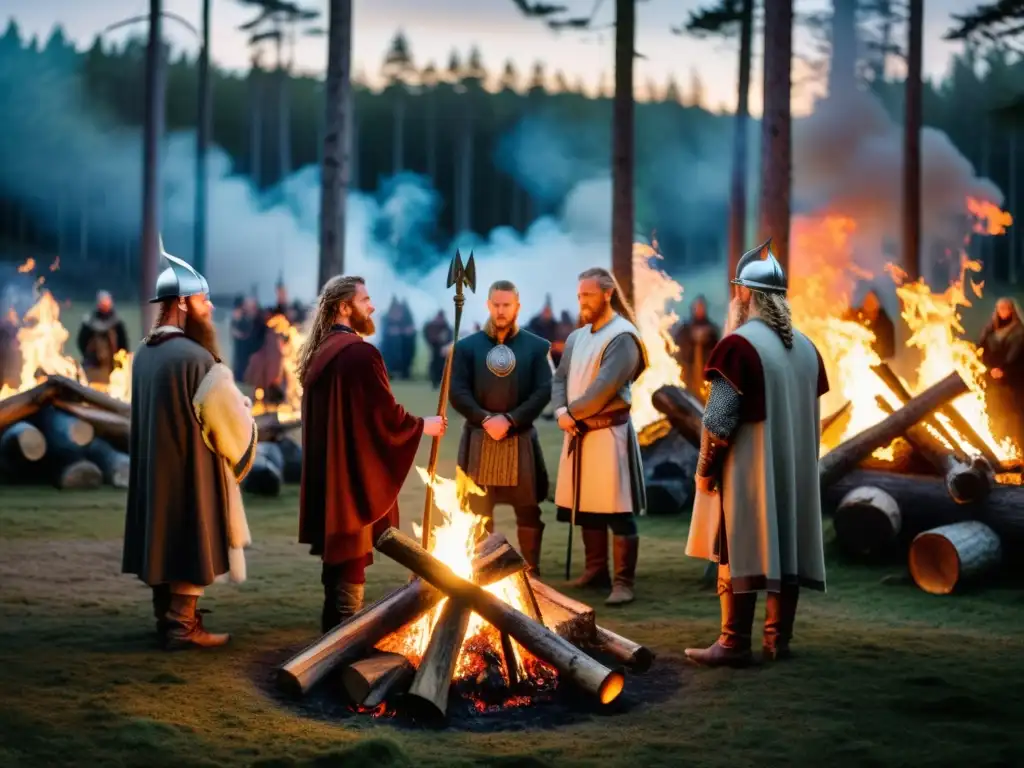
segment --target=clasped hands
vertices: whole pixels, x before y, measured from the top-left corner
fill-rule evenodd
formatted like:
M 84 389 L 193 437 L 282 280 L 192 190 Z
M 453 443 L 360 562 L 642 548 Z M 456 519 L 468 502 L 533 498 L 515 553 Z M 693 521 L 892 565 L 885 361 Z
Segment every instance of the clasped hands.
M 483 428 L 491 439 L 497 441 L 503 440 L 507 436 L 511 426 L 510 420 L 505 416 L 501 414 L 495 414 L 486 418 L 482 423 Z

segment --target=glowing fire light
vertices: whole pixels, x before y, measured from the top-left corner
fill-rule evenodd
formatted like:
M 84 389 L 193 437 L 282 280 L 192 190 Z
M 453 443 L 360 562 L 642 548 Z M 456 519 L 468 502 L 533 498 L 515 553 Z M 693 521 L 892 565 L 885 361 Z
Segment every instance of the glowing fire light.
M 275 411 L 280 422 L 294 421 L 301 418 L 302 387 L 297 372 L 299 353 L 306 336 L 300 328 L 290 323 L 284 315 L 275 314 L 267 322 L 267 329 L 281 338 L 286 402 L 278 404 L 266 403 L 263 388 L 257 388 L 254 394 L 253 413 L 258 414 Z

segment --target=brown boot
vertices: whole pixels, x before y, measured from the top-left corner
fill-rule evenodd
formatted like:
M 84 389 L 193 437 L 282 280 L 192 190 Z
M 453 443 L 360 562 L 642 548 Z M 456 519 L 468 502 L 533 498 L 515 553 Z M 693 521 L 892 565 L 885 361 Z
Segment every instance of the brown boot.
M 734 594 L 730 585 L 719 587 L 721 610 L 721 634 L 717 641 L 706 649 L 686 649 L 685 653 L 688 659 L 701 666 L 716 667 L 724 666 L 735 667 L 746 667 L 752 662 L 751 643 L 752 624 L 756 607 L 757 593 Z
M 790 644 L 792 637 L 799 594 L 799 585 L 782 585 L 781 593 L 768 593 L 764 629 L 762 656 L 765 661 L 779 661 L 791 658 Z
M 611 586 L 611 581 L 608 570 L 608 527 L 602 527 L 593 529 L 581 528 L 585 552 L 585 566 L 584 573 L 577 579 L 569 583 L 576 588 L 605 589 Z
M 167 633 L 167 650 L 178 650 L 198 647 L 205 648 L 224 646 L 229 640 L 231 635 L 208 633 L 203 626 L 202 617 L 197 610 L 198 597 L 191 595 L 171 594 L 169 608 L 166 615 L 169 626 Z
M 520 552 L 525 560 L 529 570 L 534 576 L 540 577 L 539 564 L 543 534 L 543 524 L 538 528 L 517 527 L 517 535 Z
M 152 587 L 152 602 L 154 618 L 156 619 L 156 630 L 158 638 L 161 644 L 165 644 L 167 632 L 171 625 L 167 620 L 166 615 L 170 607 L 171 596 L 169 584 L 160 584 Z
M 363 606 L 365 584 L 352 584 L 338 580 L 335 584 L 324 585 L 324 604 L 322 614 L 321 630 L 324 635 L 337 626 L 346 621 L 361 610 Z
M 612 590 L 604 604 L 611 606 L 628 604 L 634 600 L 634 591 L 635 575 L 638 558 L 638 549 L 639 539 L 637 535 L 613 537 L 614 581 Z

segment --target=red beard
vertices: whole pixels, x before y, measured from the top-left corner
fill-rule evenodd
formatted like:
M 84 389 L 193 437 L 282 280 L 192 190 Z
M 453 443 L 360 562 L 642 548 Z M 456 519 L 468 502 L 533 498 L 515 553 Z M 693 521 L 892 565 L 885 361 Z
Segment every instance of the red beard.
M 373 336 L 376 330 L 375 324 L 371 316 L 363 313 L 353 306 L 351 315 L 349 319 L 349 324 L 353 331 L 363 337 L 368 337 Z
M 216 329 L 211 318 L 201 319 L 190 313 L 186 317 L 184 332 L 185 336 L 200 344 L 218 361 L 222 360 L 220 352 Z

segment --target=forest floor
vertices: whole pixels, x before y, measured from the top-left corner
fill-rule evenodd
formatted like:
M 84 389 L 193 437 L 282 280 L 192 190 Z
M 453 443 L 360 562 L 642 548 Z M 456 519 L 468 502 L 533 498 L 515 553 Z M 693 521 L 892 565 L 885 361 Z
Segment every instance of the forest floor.
M 349 766 L 723 766 L 988 766 L 1024 764 L 1020 724 L 1024 718 L 1024 592 L 996 587 L 957 597 L 929 597 L 907 581 L 899 566 L 871 568 L 840 563 L 830 552 L 829 592 L 802 598 L 793 661 L 741 671 L 692 669 L 682 661 L 684 648 L 715 639 L 718 603 L 712 590 L 699 586 L 704 564 L 683 556 L 687 519 L 643 518 L 636 603 L 616 610 L 603 607 L 600 596 L 565 591 L 596 606 L 600 623 L 657 651 L 658 659 L 648 675 L 627 677 L 627 690 L 647 691 L 611 713 L 587 712 L 561 725 L 540 720 L 519 728 L 425 730 L 367 717 L 333 720 L 288 706 L 266 691 L 268 661 L 316 639 L 321 596 L 318 561 L 296 542 L 297 492 L 289 487 L 278 499 L 248 499 L 248 514 L 255 542 L 249 554 L 249 581 L 241 586 L 214 586 L 205 601 L 210 629 L 234 634 L 230 646 L 210 652 L 167 654 L 155 648 L 148 588 L 119 572 L 125 494 L 110 489 L 72 494 L 37 488 L 3 488 L 0 499 L 0 766 L 19 766 Z M 560 589 L 566 529 L 550 523 L 541 562 L 547 581 Z M 368 600 L 403 584 L 407 574 L 380 555 L 369 573 Z M 422 384 L 399 384 L 396 394 L 416 414 L 433 411 L 437 396 Z M 404 530 L 422 509 L 423 487 L 414 472 L 402 493 Z M 450 477 L 459 426 L 455 421 L 445 443 L 441 471 Z M 558 432 L 546 421 L 541 430 L 550 467 L 557 458 Z M 501 512 L 498 527 L 512 534 L 511 513 Z M 430 445 L 424 440 L 418 462 L 426 464 Z

